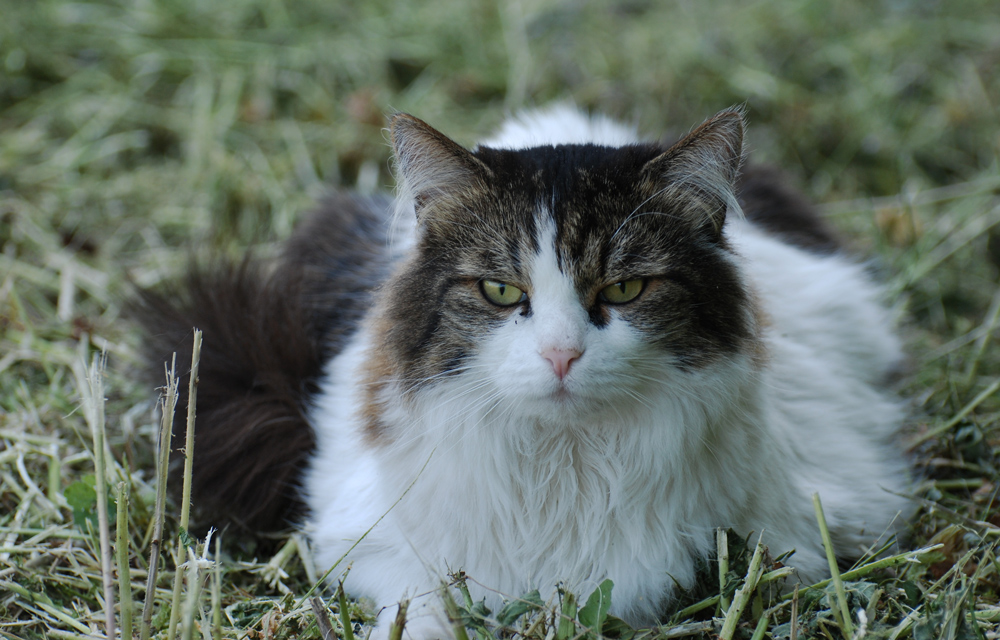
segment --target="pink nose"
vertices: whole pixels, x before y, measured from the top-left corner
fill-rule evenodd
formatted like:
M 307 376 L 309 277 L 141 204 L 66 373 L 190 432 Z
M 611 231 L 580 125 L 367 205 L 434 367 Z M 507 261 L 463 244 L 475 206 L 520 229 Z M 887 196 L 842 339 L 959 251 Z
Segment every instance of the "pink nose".
M 582 356 L 582 352 L 576 349 L 561 349 L 551 348 L 542 352 L 541 356 L 550 362 L 554 372 L 561 381 L 568 374 L 571 363 Z

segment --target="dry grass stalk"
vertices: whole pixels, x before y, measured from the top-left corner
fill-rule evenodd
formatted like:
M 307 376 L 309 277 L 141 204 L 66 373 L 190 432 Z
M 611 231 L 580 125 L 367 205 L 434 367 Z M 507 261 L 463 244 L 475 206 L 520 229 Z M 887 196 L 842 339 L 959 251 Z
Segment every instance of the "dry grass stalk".
M 732 603 L 728 608 L 726 612 L 723 625 L 719 636 L 721 640 L 731 640 L 743 611 L 756 588 L 763 571 L 762 566 L 764 547 L 761 541 L 763 535 L 761 534 L 755 547 L 743 585 L 735 592 Z
M 322 600 L 318 597 L 314 596 L 309 599 L 309 603 L 320 631 L 321 640 L 338 640 L 331 621 L 323 604 Z
M 725 529 L 719 528 L 716 532 L 716 556 L 718 564 L 719 594 L 719 607 L 722 612 L 726 612 L 729 608 L 729 600 L 725 593 L 725 587 L 729 569 L 728 544 L 728 535 Z
M 211 600 L 212 610 L 211 631 L 213 640 L 222 640 L 223 635 L 222 626 L 222 609 L 221 605 L 222 597 L 221 547 L 221 537 L 216 537 L 215 544 L 214 563 L 212 577 L 212 589 Z
M 180 565 L 177 569 L 178 573 L 186 573 L 186 579 L 187 589 L 181 628 L 182 630 L 181 636 L 182 640 L 193 640 L 196 623 L 196 619 L 200 614 L 201 578 L 201 567 L 202 561 L 191 547 L 186 549 L 188 555 L 185 572 Z
M 184 539 L 189 526 L 195 433 L 195 426 L 198 373 L 202 340 L 202 331 L 194 329 L 191 370 L 189 376 L 189 388 L 186 427 L 186 436 L 184 450 L 185 456 L 180 523 L 181 535 L 178 539 L 175 561 L 179 567 L 175 573 L 173 593 L 171 604 L 171 614 L 168 630 L 168 640 L 174 640 L 177 626 L 181 615 L 180 607 L 183 584 L 183 572 L 179 570 L 180 561 L 186 554 Z
M 121 627 L 121 634 L 123 639 L 131 639 L 133 627 L 133 605 L 131 589 L 130 563 L 128 526 L 129 522 L 129 482 L 123 481 L 118 484 L 117 495 L 116 554 L 119 584 Z
M 115 592 L 108 515 L 108 507 L 107 466 L 105 457 L 106 435 L 104 377 L 107 363 L 106 352 L 99 355 L 94 354 L 90 367 L 86 368 L 83 358 L 74 367 L 78 386 L 83 398 L 86 419 L 90 427 L 92 439 L 95 471 L 95 484 L 99 539 L 101 555 L 101 567 L 104 601 L 106 637 L 111 640 L 116 637 L 116 624 L 114 612 Z M 81 343 L 81 347 L 85 349 L 85 343 Z
M 185 455 L 184 462 L 182 497 L 180 520 L 180 527 L 186 531 L 189 526 L 193 472 L 193 466 L 198 378 L 202 340 L 202 331 L 195 327 L 193 334 L 192 364 L 189 376 L 189 385 L 186 424 L 186 436 L 184 448 Z
M 153 518 L 153 532 L 150 544 L 150 558 L 140 634 L 140 640 L 149 640 L 151 633 L 151 625 L 156 583 L 161 552 L 162 536 L 165 513 L 166 493 L 173 422 L 177 401 L 178 380 L 176 374 L 176 354 L 174 354 L 170 367 L 166 371 L 166 386 L 159 400 L 160 424 L 157 451 L 156 484 L 156 494 Z
M 184 572 L 181 568 L 187 550 L 182 541 L 178 539 L 176 548 L 172 550 L 172 555 L 174 562 L 175 569 L 172 593 L 170 604 L 171 608 L 167 631 L 167 640 L 173 640 L 176 638 L 177 627 L 181 620 L 181 602 L 183 591 Z
M 832 609 L 835 617 L 846 640 L 850 640 L 854 634 L 853 623 L 851 617 L 845 590 L 837 562 L 832 540 L 826 521 L 818 492 L 812 495 L 814 507 L 829 565 L 832 581 L 834 585 L 837 597 L 837 605 Z
M 406 624 L 409 601 L 404 599 L 403 601 L 398 604 L 397 613 L 391 625 L 389 633 L 389 640 L 402 640 L 404 629 Z

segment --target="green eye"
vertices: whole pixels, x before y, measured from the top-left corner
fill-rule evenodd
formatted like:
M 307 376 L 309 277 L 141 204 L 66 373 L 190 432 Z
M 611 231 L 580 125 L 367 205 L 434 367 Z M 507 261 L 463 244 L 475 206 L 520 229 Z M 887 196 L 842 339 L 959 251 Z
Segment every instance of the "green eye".
M 511 306 L 525 301 L 527 298 L 526 294 L 520 289 L 512 285 L 500 282 L 485 279 L 480 281 L 480 288 L 485 298 L 492 303 L 501 306 Z
M 603 301 L 612 304 L 624 304 L 633 301 L 642 292 L 644 285 L 644 281 L 642 278 L 618 282 L 607 286 L 599 292 L 599 298 Z

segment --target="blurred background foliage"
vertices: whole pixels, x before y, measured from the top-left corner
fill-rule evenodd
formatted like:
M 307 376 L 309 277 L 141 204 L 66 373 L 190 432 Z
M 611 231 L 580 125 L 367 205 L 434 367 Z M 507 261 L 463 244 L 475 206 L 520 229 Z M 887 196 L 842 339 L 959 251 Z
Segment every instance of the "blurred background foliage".
M 147 0 L 92 2 L 44 1 L 2 3 L 0 116 L 5 138 L 0 163 L 1 185 L 25 196 L 57 196 L 66 228 L 87 227 L 79 212 L 114 225 L 134 216 L 162 224 L 171 243 L 191 236 L 190 228 L 253 239 L 274 223 L 281 232 L 325 184 L 353 186 L 366 174 L 365 188 L 389 186 L 384 114 L 399 110 L 413 113 L 469 144 L 513 110 L 563 99 L 636 123 L 649 135 L 678 134 L 720 109 L 746 102 L 755 157 L 789 169 L 820 200 L 884 195 L 967 180 L 997 163 L 1000 78 L 1000 6 L 988 0 L 828 2 L 562 1 L 470 2 L 466 0 L 340 2 L 328 0 Z M 363 171 L 371 161 L 379 177 Z

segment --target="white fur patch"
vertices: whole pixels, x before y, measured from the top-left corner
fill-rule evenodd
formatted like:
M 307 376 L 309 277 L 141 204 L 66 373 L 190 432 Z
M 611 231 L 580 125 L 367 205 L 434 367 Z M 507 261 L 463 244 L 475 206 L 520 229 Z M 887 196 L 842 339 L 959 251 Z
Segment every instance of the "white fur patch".
M 607 146 L 619 146 L 640 141 L 635 128 L 624 125 L 602 115 L 589 116 L 570 103 L 560 103 L 543 109 L 521 112 L 505 122 L 497 133 L 481 142 L 480 146 L 511 149 L 519 149 L 547 145 L 592 143 Z

